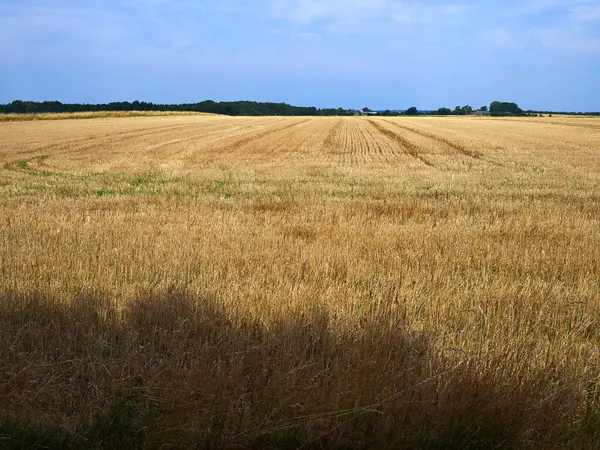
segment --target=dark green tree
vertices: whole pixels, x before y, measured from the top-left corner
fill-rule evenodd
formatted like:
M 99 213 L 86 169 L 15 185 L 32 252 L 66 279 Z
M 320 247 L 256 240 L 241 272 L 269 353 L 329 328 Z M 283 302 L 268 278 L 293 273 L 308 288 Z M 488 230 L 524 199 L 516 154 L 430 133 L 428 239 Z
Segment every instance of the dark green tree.
M 10 106 L 10 110 L 9 112 L 22 114 L 26 112 L 27 107 L 26 103 L 20 100 L 14 100 Z
M 523 115 L 523 111 L 520 109 L 516 103 L 505 102 L 493 101 L 490 106 L 490 111 L 491 115 L 496 116 L 519 116 Z
M 418 112 L 417 108 L 413 106 L 413 107 L 408 108 L 405 112 L 406 115 L 417 115 L 418 113 Z

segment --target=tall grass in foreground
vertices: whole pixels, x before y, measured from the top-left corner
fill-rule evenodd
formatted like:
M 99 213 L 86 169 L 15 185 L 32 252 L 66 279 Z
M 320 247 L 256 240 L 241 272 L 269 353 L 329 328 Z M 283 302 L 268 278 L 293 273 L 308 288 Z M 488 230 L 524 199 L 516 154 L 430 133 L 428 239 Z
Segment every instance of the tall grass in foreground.
M 21 114 L 14 113 L 0 114 L 0 122 L 30 121 L 41 120 L 57 120 L 80 119 L 105 118 L 140 117 L 175 116 L 188 116 L 213 115 L 208 113 L 185 112 L 173 111 L 97 111 L 95 112 L 57 113 L 39 113 L 31 114 L 27 113 Z
M 495 361 L 496 367 L 482 368 L 477 360 L 460 363 L 441 357 L 428 333 L 411 332 L 401 317 L 353 317 L 354 326 L 340 327 L 336 320 L 314 306 L 267 325 L 259 320 L 232 316 L 212 299 L 172 291 L 146 294 L 123 308 L 105 297 L 81 295 L 69 305 L 40 293 L 27 296 L 6 293 L 1 297 L 0 336 L 7 345 L 0 354 L 4 374 L 0 392 L 4 410 L 0 430 L 0 443 L 13 444 L 43 442 L 51 446 L 154 447 L 169 444 L 181 447 L 252 448 L 395 448 L 406 446 L 425 448 L 494 448 L 546 442 L 585 443 L 600 419 L 595 412 L 580 410 L 585 401 L 564 365 L 552 362 L 543 369 L 511 375 L 502 361 Z M 571 424 L 573 417 L 582 417 L 581 425 Z M 42 427 L 38 410 L 45 413 Z
M 160 118 L 118 122 L 51 123 L 33 127 L 7 124 L 0 128 L 0 404 L 0 446 L 51 448 L 405 448 L 595 448 L 600 438 L 600 205 L 596 123 L 587 120 L 582 126 L 440 119 L 382 121 L 380 127 L 363 119 L 203 119 Z

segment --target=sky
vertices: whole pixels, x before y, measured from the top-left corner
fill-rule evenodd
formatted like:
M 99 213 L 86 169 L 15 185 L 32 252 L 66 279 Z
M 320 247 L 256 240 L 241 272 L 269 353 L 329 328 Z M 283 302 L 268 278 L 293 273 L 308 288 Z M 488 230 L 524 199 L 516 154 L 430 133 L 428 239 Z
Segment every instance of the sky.
M 91 103 L 132 100 L 166 103 L 247 100 L 282 102 L 304 106 L 385 109 L 405 109 L 412 105 L 424 110 L 469 105 L 478 108 L 495 100 L 516 102 L 524 109 L 567 111 L 600 111 L 600 0 L 216 0 L 0 0 L 0 103 L 21 100 Z

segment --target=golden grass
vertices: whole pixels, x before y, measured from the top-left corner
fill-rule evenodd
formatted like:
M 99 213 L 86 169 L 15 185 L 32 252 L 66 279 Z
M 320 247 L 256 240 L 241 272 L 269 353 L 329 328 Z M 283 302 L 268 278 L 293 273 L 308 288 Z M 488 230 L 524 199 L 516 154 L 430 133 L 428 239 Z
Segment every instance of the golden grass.
M 172 111 L 96 111 L 94 112 L 60 113 L 30 113 L 22 114 L 12 113 L 0 114 L 0 122 L 26 121 L 41 120 L 57 120 L 80 119 L 105 118 L 120 117 L 118 118 L 129 117 L 144 117 L 167 116 L 197 116 L 202 115 L 209 116 L 215 114 L 207 113 Z
M 0 438 L 7 442 L 42 442 L 48 445 L 158 446 L 236 448 L 384 448 L 593 447 L 600 437 L 600 152 L 600 122 L 594 119 L 506 120 L 471 118 L 234 118 L 215 116 L 142 118 L 0 124 L 0 132 L 0 352 Z

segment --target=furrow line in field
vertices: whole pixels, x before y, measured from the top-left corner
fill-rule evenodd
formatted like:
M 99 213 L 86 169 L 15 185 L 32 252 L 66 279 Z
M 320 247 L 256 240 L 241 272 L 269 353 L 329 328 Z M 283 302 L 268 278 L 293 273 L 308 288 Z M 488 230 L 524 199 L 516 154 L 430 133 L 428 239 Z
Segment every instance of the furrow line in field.
M 285 125 L 279 128 L 274 129 L 270 127 L 265 130 L 255 134 L 239 139 L 223 148 L 222 150 L 226 151 L 230 151 L 238 149 L 245 146 L 250 143 L 254 141 L 262 139 L 268 136 L 278 132 L 287 130 L 305 123 L 311 120 L 310 118 L 294 123 Z
M 328 133 L 324 141 L 324 149 L 336 149 L 335 145 L 339 138 L 340 131 L 343 127 L 343 123 L 342 119 L 338 119 L 335 124 Z
M 225 132 L 230 133 L 240 130 L 246 130 L 239 126 L 234 126 L 231 128 L 221 128 L 211 131 L 204 133 L 200 133 L 185 137 L 157 143 L 146 147 L 145 152 L 149 153 L 165 147 L 181 144 L 187 142 L 196 140 L 200 138 L 207 139 L 217 136 L 221 135 Z
M 352 156 L 353 144 L 350 138 L 351 137 L 349 127 L 349 121 L 344 119 L 343 138 L 343 142 L 342 146 L 339 160 L 340 164 L 345 164 L 352 165 Z
M 364 152 L 363 147 L 363 139 L 361 134 L 358 128 L 356 121 L 352 120 L 354 121 L 349 122 L 349 130 L 351 138 L 352 146 L 352 157 L 353 155 L 352 165 L 356 166 L 359 165 Z
M 343 130 L 344 122 L 342 118 L 337 118 L 331 120 L 327 127 L 327 129 L 318 152 L 317 151 L 315 162 L 328 162 L 333 155 L 339 154 L 340 150 L 340 142 L 342 130 Z
M 350 127 L 352 138 L 352 140 L 355 144 L 356 151 L 353 152 L 354 158 L 354 165 L 358 166 L 361 162 L 365 162 L 365 158 L 364 156 L 365 152 L 364 145 L 364 139 L 358 127 L 357 123 L 354 119 Z
M 369 141 L 366 135 L 363 130 L 362 121 L 356 119 L 356 131 L 359 138 L 361 142 L 361 151 L 362 163 L 365 164 L 372 161 L 374 155 L 371 150 L 371 146 Z
M 372 161 L 376 156 L 376 151 L 372 150 L 371 145 L 372 143 L 364 129 L 363 122 L 362 120 L 360 121 L 357 120 L 357 131 L 359 132 L 363 150 L 362 152 L 363 160 L 363 164 Z
M 346 120 L 345 135 L 345 143 L 343 149 L 344 150 L 345 162 L 349 165 L 355 165 L 356 161 L 355 146 L 358 144 L 354 142 L 354 140 L 351 125 L 349 120 Z
M 478 151 L 469 149 L 464 146 L 438 135 L 421 130 L 406 126 L 407 125 L 402 125 L 394 121 L 385 120 L 385 122 L 393 125 L 404 130 L 412 132 L 419 135 L 443 144 L 464 155 L 468 156 L 472 158 L 481 160 L 483 155 Z M 493 162 L 487 161 L 493 164 Z
M 50 156 L 55 156 L 78 152 L 84 150 L 90 150 L 97 147 L 103 146 L 110 142 L 116 142 L 129 141 L 144 138 L 149 136 L 191 128 L 198 126 L 195 124 L 186 124 L 182 125 L 171 125 L 151 128 L 150 130 L 146 129 L 129 131 L 101 137 L 93 137 L 94 142 L 89 145 L 85 145 L 72 150 L 64 151 Z M 70 141 L 64 141 L 40 147 L 29 152 L 34 153 L 46 152 L 55 148 L 68 147 L 82 143 L 89 142 L 90 137 L 86 137 Z
M 51 158 L 62 157 L 105 147 L 112 144 L 114 146 L 121 147 L 129 142 L 146 138 L 152 136 L 175 132 L 181 132 L 191 128 L 197 127 L 197 124 L 187 124 L 183 125 L 154 127 L 150 130 L 136 130 L 103 137 L 100 140 L 96 139 L 92 142 L 86 145 L 80 145 L 90 141 L 89 138 L 78 139 L 67 143 L 56 143 L 33 151 L 21 153 L 23 155 L 29 153 L 37 153 L 38 155 L 26 160 L 27 163 L 37 161 L 37 165 L 43 168 L 44 172 L 53 173 L 61 173 L 61 171 L 54 170 L 45 163 L 47 158 Z M 16 166 L 17 163 L 23 161 L 22 157 L 4 164 L 5 169 L 23 171 Z M 76 146 L 76 148 L 58 152 L 54 152 L 49 155 L 39 155 L 55 148 L 65 147 L 66 146 L 71 147 Z M 219 121 L 211 122 L 201 125 L 209 125 L 201 128 L 205 129 L 210 126 L 219 124 Z M 222 129 L 215 132 L 221 133 Z
M 307 128 L 311 129 L 313 126 L 313 119 L 308 119 L 280 129 L 274 132 L 276 135 L 269 135 L 269 141 L 263 145 L 258 145 L 255 151 L 244 160 L 250 159 L 254 161 L 265 161 L 286 160 L 291 159 L 293 154 L 297 153 L 306 142 L 304 130 Z
M 19 157 L 3 163 L 3 167 L 9 170 L 17 170 L 13 166 L 18 162 L 26 160 L 30 162 L 42 156 L 56 157 L 88 150 L 102 146 L 120 136 L 129 135 L 133 138 L 141 137 L 157 133 L 144 129 L 119 133 L 114 135 L 104 136 L 100 138 L 87 136 L 80 138 L 57 142 L 51 144 L 40 146 L 30 150 L 19 152 Z M 191 127 L 190 123 L 183 125 L 172 125 L 152 128 L 152 130 L 160 129 L 159 133 L 170 131 L 180 128 Z M 53 152 L 53 150 L 67 147 L 68 148 L 87 143 L 89 145 L 81 145 L 74 149 L 70 149 L 65 151 Z M 90 143 L 90 139 L 94 139 L 94 143 Z M 27 155 L 37 155 L 28 158 Z M 47 156 L 46 153 L 52 153 Z
M 424 164 L 430 167 L 435 167 L 431 162 L 426 159 L 420 154 L 419 147 L 414 144 L 401 135 L 390 130 L 384 127 L 379 123 L 371 119 L 370 122 L 377 131 L 392 140 L 400 146 L 405 152 L 407 154 L 420 161 Z
M 388 155 L 397 156 L 393 146 L 386 145 L 385 150 L 382 145 L 382 141 L 376 137 L 375 133 L 379 132 L 373 125 L 370 121 L 363 121 L 363 132 L 367 138 L 369 142 L 373 143 L 377 150 L 377 152 L 381 159 L 387 162 L 389 161 Z

